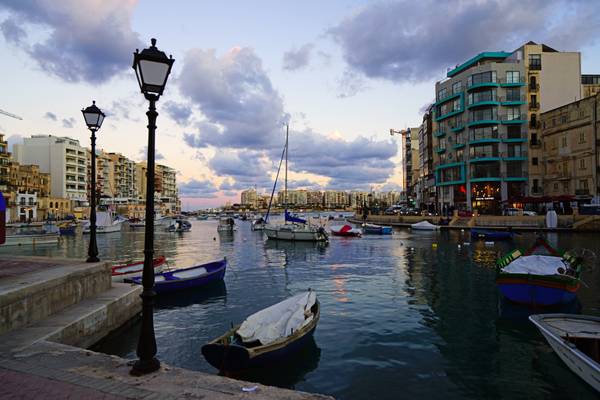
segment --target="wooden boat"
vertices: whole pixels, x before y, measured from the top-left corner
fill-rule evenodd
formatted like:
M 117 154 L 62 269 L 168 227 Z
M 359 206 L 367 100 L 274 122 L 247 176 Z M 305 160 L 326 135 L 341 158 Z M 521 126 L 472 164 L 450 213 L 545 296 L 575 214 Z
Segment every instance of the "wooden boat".
M 555 352 L 572 371 L 600 393 L 600 318 L 592 316 L 564 314 L 540 314 L 529 316 L 530 320 L 539 330 L 546 339 Z
M 60 233 L 21 233 L 23 234 L 11 235 L 6 235 L 5 244 L 4 242 L 3 246 L 19 246 L 30 245 L 34 246 L 45 245 L 55 245 L 59 243 L 60 237 Z
M 164 272 L 155 274 L 155 281 L 154 290 L 158 293 L 166 293 L 186 289 L 195 288 L 207 285 L 211 283 L 223 280 L 225 274 L 227 263 L 226 259 L 199 265 L 188 268 Z M 124 281 L 142 285 L 142 277 L 133 277 Z
M 517 249 L 499 259 L 496 264 L 497 271 L 496 284 L 503 295 L 511 301 L 523 304 L 549 306 L 568 303 L 576 299 L 576 293 L 580 286 L 581 259 L 553 248 L 543 239 L 538 239 L 532 248 L 525 252 Z
M 424 230 L 429 231 L 438 230 L 441 228 L 437 225 L 435 225 L 427 221 L 422 221 L 417 223 L 411 224 L 411 229 L 414 230 Z
M 112 282 L 121 282 L 127 279 L 135 277 L 139 277 L 142 275 L 144 262 L 140 261 L 138 262 L 119 265 L 116 265 L 111 268 L 112 272 Z M 154 272 L 161 272 L 166 262 L 166 258 L 163 256 L 159 256 L 153 260 Z
M 254 219 L 251 224 L 251 230 L 254 231 L 260 230 L 264 230 L 266 224 L 265 220 L 261 217 L 257 217 L 259 218 Z
M 146 227 L 145 226 L 145 221 L 138 218 L 131 218 L 133 219 L 129 219 L 128 224 L 131 229 L 140 228 Z
M 506 240 L 511 240 L 514 236 L 514 232 L 508 231 L 499 231 L 489 230 L 475 229 L 471 229 L 470 233 L 473 240 L 479 240 L 477 239 L 493 241 Z
M 344 225 L 342 226 L 332 227 L 330 228 L 331 232 L 334 236 L 349 237 L 360 237 L 362 234 L 361 230 L 352 228 L 352 226 L 348 225 Z
M 363 234 L 377 234 L 381 235 L 392 234 L 392 227 L 390 226 L 383 226 L 369 223 L 365 223 L 362 227 Z
M 267 343 L 263 345 L 259 340 L 245 343 L 239 333 L 240 328 L 252 318 L 294 298 L 288 299 L 261 311 L 249 317 L 243 324 L 233 327 L 225 333 L 202 347 L 202 354 L 211 365 L 223 372 L 233 372 L 282 363 L 293 354 L 301 350 L 310 340 L 320 317 L 320 306 L 315 294 L 315 303 L 308 309 L 304 308 L 304 321 L 300 328 L 296 330 L 292 329 L 290 333 Z

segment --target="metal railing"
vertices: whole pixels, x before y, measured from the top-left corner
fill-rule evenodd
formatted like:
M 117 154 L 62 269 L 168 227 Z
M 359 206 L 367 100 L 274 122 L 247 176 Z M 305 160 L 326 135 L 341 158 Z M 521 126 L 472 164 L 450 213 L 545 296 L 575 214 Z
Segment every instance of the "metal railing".
M 535 102 L 530 102 L 529 105 L 529 109 L 532 110 L 538 110 L 539 108 L 539 103 Z

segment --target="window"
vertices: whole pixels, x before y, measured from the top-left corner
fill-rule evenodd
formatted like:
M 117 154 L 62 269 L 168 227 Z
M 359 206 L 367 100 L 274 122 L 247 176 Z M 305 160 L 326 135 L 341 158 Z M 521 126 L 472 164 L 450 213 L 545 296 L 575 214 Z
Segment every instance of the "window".
M 506 88 L 506 101 L 521 101 L 521 97 L 520 88 L 516 87 L 512 88 Z
M 519 125 L 508 125 L 507 128 L 507 138 L 510 139 L 521 138 L 521 126 Z
M 507 71 L 506 74 L 506 83 L 519 83 L 520 79 L 520 72 L 518 71 Z
M 512 144 L 507 147 L 507 153 L 508 157 L 525 157 L 527 153 L 524 146 L 523 148 L 520 144 Z
M 455 111 L 460 110 L 460 105 L 461 107 L 460 100 L 461 99 L 455 99 L 453 102 L 453 110 L 451 111 Z
M 581 170 L 585 169 L 585 159 L 583 158 L 579 160 L 579 165 L 580 169 L 583 169 Z
M 452 92 L 453 94 L 457 94 L 461 92 L 462 92 L 462 82 L 460 81 L 456 82 L 452 85 Z
M 538 106 L 537 99 L 537 95 L 533 94 L 530 97 L 530 107 L 532 108 L 536 108 L 537 110 Z
M 468 102 L 469 105 L 481 102 L 488 101 L 495 101 L 497 100 L 496 95 L 496 90 L 494 89 L 492 90 L 484 91 L 472 93 L 469 93 L 467 98 Z
M 438 91 L 438 101 L 446 97 L 447 97 L 447 90 L 448 89 L 444 88 Z
M 537 86 L 536 77 L 534 76 L 530 76 L 529 83 L 529 90 L 531 91 L 535 91 L 537 90 Z
M 553 185 L 553 189 L 556 190 L 558 190 L 558 182 L 555 182 Z
M 588 183 L 587 179 L 584 179 L 579 181 L 579 188 L 585 190 L 589 189 L 588 188 Z
M 568 122 L 568 116 L 566 115 L 561 115 L 561 122 L 559 123 L 564 124 Z
M 567 141 L 567 137 L 565 136 L 564 135 L 561 139 L 561 147 L 563 148 L 567 147 L 568 143 Z
M 568 193 L 569 191 L 569 182 L 563 182 L 563 192 Z
M 539 180 L 537 179 L 533 179 L 533 188 L 535 192 L 537 192 L 539 187 Z
M 536 157 L 532 157 L 532 165 L 537 166 L 538 164 L 538 158 Z
M 497 126 L 486 126 L 488 127 L 471 128 L 469 136 L 469 140 L 472 141 L 483 139 L 488 139 L 492 138 L 494 139 L 498 138 L 498 130 Z
M 507 109 L 506 120 L 510 121 L 513 120 L 517 120 L 521 118 L 520 107 L 508 107 Z
M 497 109 L 495 108 L 486 108 L 484 109 L 480 109 L 471 111 L 470 114 L 470 121 L 495 120 L 497 120 Z
M 541 54 L 530 54 L 529 57 L 529 68 L 533 70 L 540 70 L 541 68 Z
M 496 78 L 496 71 L 487 71 L 469 76 L 467 84 L 469 87 L 478 84 L 491 82 L 494 83 L 497 81 Z
M 585 134 L 584 132 L 580 132 L 579 137 L 579 142 L 580 144 L 585 143 Z

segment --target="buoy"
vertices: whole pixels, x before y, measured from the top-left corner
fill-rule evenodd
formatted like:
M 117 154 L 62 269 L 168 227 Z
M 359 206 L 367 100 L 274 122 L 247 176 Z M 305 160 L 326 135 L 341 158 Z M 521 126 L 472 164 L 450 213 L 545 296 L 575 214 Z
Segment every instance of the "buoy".
M 432 243 L 432 248 L 436 249 L 437 247 L 437 243 Z

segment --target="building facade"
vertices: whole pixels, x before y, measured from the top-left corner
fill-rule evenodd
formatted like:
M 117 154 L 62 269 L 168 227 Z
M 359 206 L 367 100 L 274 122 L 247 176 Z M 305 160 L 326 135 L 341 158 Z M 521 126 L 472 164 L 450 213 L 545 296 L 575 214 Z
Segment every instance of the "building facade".
M 600 93 L 600 75 L 581 75 L 582 90 L 582 98 L 593 96 Z
M 449 71 L 446 79 L 436 84 L 436 100 L 434 112 L 434 126 L 435 178 L 439 209 L 477 210 L 482 213 L 498 213 L 504 204 L 523 196 L 541 194 L 540 144 L 539 135 L 539 112 L 568 103 L 581 97 L 580 72 L 580 54 L 558 52 L 544 45 L 529 42 L 513 52 L 488 52 L 482 53 Z
M 87 162 L 86 149 L 80 146 L 79 141 L 66 137 L 58 137 L 50 135 L 34 135 L 29 138 L 25 138 L 22 144 L 14 144 L 14 157 L 17 162 L 23 165 L 39 165 L 40 171 L 51 175 L 51 196 L 58 198 L 67 198 L 82 204 L 87 204 Z
M 543 177 L 543 188 L 544 195 L 553 197 L 566 196 L 573 196 L 573 200 L 588 200 L 592 197 L 600 194 L 600 183 L 598 179 L 598 170 L 600 166 L 598 137 L 600 126 L 600 93 L 593 96 L 554 109 L 541 114 L 541 137 L 543 145 L 543 156 L 541 163 L 544 172 Z
M 4 193 L 8 193 L 9 177 L 10 171 L 9 164 L 11 160 L 11 155 L 8 151 L 8 143 L 4 139 L 4 135 L 0 133 L 0 190 Z
M 256 207 L 257 205 L 257 193 L 255 189 L 251 188 L 252 189 L 248 189 L 241 192 L 241 200 L 240 198 L 241 205 L 249 207 Z
M 430 211 L 434 211 L 436 207 L 436 192 L 433 165 L 433 145 L 432 128 L 433 130 L 432 120 L 433 106 L 431 106 L 424 115 L 418 134 L 418 181 L 416 193 L 416 206 L 420 209 L 426 209 Z

